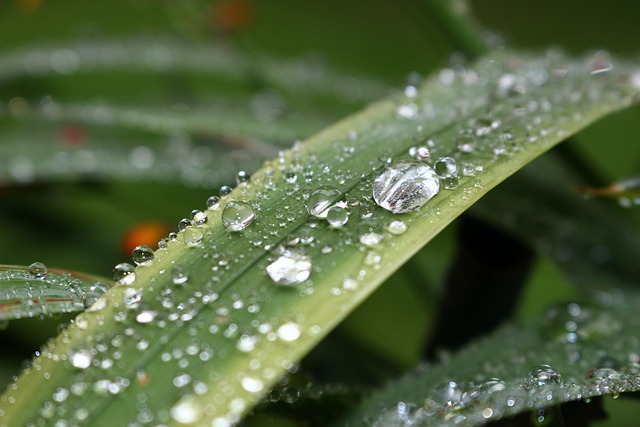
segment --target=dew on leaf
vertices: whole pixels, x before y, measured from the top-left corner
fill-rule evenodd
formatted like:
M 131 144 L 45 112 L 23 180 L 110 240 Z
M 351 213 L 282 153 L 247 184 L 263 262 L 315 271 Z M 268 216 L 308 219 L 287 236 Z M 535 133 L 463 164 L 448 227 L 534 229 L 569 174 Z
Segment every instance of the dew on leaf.
M 310 215 L 320 218 L 326 218 L 330 207 L 342 197 L 341 191 L 334 187 L 328 186 L 322 186 L 313 191 L 307 200 L 306 203 L 307 210 Z
M 203 232 L 197 228 L 191 227 L 186 229 L 183 233 L 183 238 L 185 242 L 190 246 L 194 246 L 199 245 L 202 241 L 204 237 Z
M 269 264 L 266 268 L 266 272 L 273 281 L 279 284 L 286 285 L 295 285 L 303 282 L 309 278 L 312 266 L 311 258 L 299 249 L 280 247 L 278 251 L 279 257 Z
M 327 211 L 327 218 L 326 216 L 327 221 L 332 228 L 339 228 L 343 226 L 348 222 L 349 216 L 347 210 L 344 208 L 338 205 L 330 207 Z
M 540 387 L 551 384 L 560 385 L 562 384 L 562 378 L 560 374 L 554 369 L 550 366 L 545 364 L 541 364 L 531 369 L 524 381 L 523 384 L 525 388 L 529 388 Z
M 365 233 L 359 236 L 359 240 L 363 245 L 368 246 L 374 246 L 378 244 L 383 240 L 384 236 L 381 234 L 371 232 L 369 233 Z
M 204 225 L 208 220 L 206 213 L 199 210 L 193 210 L 191 213 L 191 218 L 193 222 L 194 225 Z
M 436 162 L 434 166 L 435 167 L 435 171 L 438 176 L 442 178 L 456 177 L 458 173 L 458 167 L 456 162 L 453 158 L 449 157 L 440 157 Z
M 136 315 L 136 322 L 145 324 L 146 323 L 151 323 L 155 318 L 157 314 L 155 311 L 151 310 L 144 310 L 142 311 Z
M 183 231 L 192 224 L 191 220 L 187 219 L 188 218 L 184 218 L 180 220 L 178 224 L 178 229 L 179 231 Z
M 144 245 L 140 245 L 135 247 L 132 253 L 132 259 L 136 265 L 144 265 L 149 263 L 153 260 L 154 256 L 154 251 L 148 246 Z
M 250 205 L 244 202 L 230 202 L 225 207 L 222 213 L 222 222 L 225 227 L 233 231 L 240 231 L 248 227 L 256 218 L 256 214 Z
M 170 410 L 170 415 L 173 420 L 181 424 L 193 424 L 200 420 L 202 416 L 202 408 L 192 396 L 185 396 L 176 403 Z
M 251 377 L 246 377 L 242 378 L 241 383 L 242 387 L 247 391 L 251 393 L 255 393 L 260 392 L 264 388 L 264 384 L 261 380 Z
M 123 300 L 126 308 L 130 309 L 135 308 L 139 306 L 142 300 L 142 293 L 139 289 L 133 288 L 126 288 L 123 294 Z
M 297 340 L 301 335 L 301 331 L 299 325 L 293 322 L 287 322 L 282 325 L 277 329 L 276 334 L 281 340 L 289 342 Z
M 219 206 L 220 198 L 215 196 L 212 196 L 208 198 L 206 204 L 208 209 L 211 210 L 216 210 Z
M 219 196 L 222 198 L 230 194 L 233 190 L 231 187 L 227 186 L 221 186 L 219 192 Z
M 85 369 L 92 365 L 91 364 L 93 360 L 93 356 L 91 352 L 87 350 L 80 350 L 73 353 L 69 356 L 69 360 L 74 367 L 80 369 Z
M 239 171 L 236 177 L 236 183 L 239 185 L 248 183 L 250 179 L 250 174 L 245 171 Z
M 125 285 L 131 285 L 135 280 L 135 268 L 133 265 L 126 263 L 119 263 L 114 267 L 113 274 L 113 278 L 117 283 Z
M 386 228 L 388 232 L 394 235 L 400 235 L 406 232 L 407 228 L 407 227 L 406 223 L 400 220 L 394 220 L 389 223 Z
M 439 192 L 439 179 L 432 168 L 419 162 L 411 160 L 404 160 L 393 163 L 382 170 L 375 179 L 373 186 L 373 198 L 379 206 L 394 213 L 403 213 L 420 208 Z
M 40 262 L 35 262 L 30 265 L 29 266 L 29 272 L 35 277 L 40 278 L 46 276 L 48 270 L 45 264 L 44 264 Z

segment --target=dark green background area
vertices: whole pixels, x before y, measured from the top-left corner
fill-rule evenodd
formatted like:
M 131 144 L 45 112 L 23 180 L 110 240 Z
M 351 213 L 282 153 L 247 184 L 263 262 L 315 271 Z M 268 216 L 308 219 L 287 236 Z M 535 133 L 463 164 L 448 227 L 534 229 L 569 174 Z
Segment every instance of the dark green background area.
M 18 1 L 0 1 L 0 55 L 32 46 L 59 46 L 79 40 L 114 39 L 125 41 L 131 36 L 174 37 L 193 43 L 226 43 L 252 55 L 265 54 L 278 58 L 314 57 L 331 68 L 380 80 L 400 89 L 412 71 L 425 75 L 447 64 L 462 47 L 446 35 L 427 1 L 414 0 L 336 1 L 253 0 L 255 17 L 249 26 L 227 34 L 216 33 L 207 22 L 210 2 L 155 1 L 149 0 L 108 1 L 46 0 L 35 11 L 23 12 Z M 193 209 L 202 209 L 212 191 L 151 183 L 100 182 L 44 183 L 27 187 L 0 188 L 0 264 L 28 264 L 37 260 L 51 266 L 80 270 L 108 276 L 113 265 L 127 259 L 120 249 L 124 232 L 134 225 L 151 219 L 175 225 Z M 602 2 L 543 0 L 539 1 L 479 0 L 471 2 L 476 18 L 493 34 L 499 34 L 509 48 L 541 50 L 552 46 L 578 54 L 600 49 L 637 59 L 640 52 L 638 19 L 640 3 L 626 0 Z M 352 340 L 397 368 L 408 368 L 417 362 L 437 307 L 437 299 L 453 244 L 454 227 L 446 231 L 400 271 L 338 329 L 335 336 Z M 640 167 L 640 110 L 636 108 L 604 120 L 573 138 L 570 146 L 583 155 L 585 163 L 595 171 L 593 185 L 600 185 L 638 174 Z M 6 105 L 8 93 L 35 100 L 53 93 L 60 99 L 92 99 L 92 85 L 96 85 L 95 98 L 124 100 L 142 89 L 119 74 L 117 79 L 106 72 L 58 87 L 54 77 L 44 81 L 25 80 L 0 89 L 0 102 Z M 56 331 L 58 320 L 16 320 L 1 335 L 0 375 L 3 384 L 16 372 L 18 364 Z M 542 259 L 529 282 L 518 315 L 522 317 L 534 316 L 553 302 L 569 299 L 576 294 L 550 262 Z M 610 425 L 624 425 L 618 418 L 627 412 L 615 412 Z M 338 117 L 355 106 L 334 106 Z M 164 84 L 161 78 L 144 90 L 152 92 Z M 412 283 L 415 270 L 421 270 L 422 283 Z M 4 127 L 0 121 L 0 145 Z M 622 404 L 637 412 L 637 406 Z

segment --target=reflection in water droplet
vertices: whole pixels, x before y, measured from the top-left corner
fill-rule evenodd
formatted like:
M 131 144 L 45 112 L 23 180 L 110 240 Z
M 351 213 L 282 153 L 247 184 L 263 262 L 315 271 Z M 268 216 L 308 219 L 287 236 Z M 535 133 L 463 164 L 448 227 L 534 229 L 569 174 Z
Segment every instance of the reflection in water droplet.
M 182 267 L 178 266 L 173 266 L 171 270 L 171 279 L 173 284 L 180 285 L 186 283 L 188 280 L 188 275 L 184 269 Z
M 132 309 L 133 308 L 137 308 L 140 304 L 142 300 L 142 294 L 140 290 L 135 288 L 126 288 L 123 294 L 123 300 L 126 308 Z
M 34 276 L 40 278 L 46 276 L 47 272 L 48 272 L 47 268 L 44 263 L 38 262 L 33 262 L 29 267 L 29 272 Z
M 209 210 L 214 210 L 218 208 L 220 200 L 219 197 L 213 196 L 212 196 L 208 198 L 206 203 Z
M 113 272 L 113 278 L 118 284 L 128 285 L 132 284 L 135 280 L 135 268 L 133 265 L 126 263 L 120 263 L 115 266 Z
M 349 217 L 348 213 L 346 209 L 340 206 L 331 206 L 327 211 L 327 215 L 326 219 L 330 226 L 334 228 L 340 228 L 348 222 Z
M 249 204 L 242 202 L 230 202 L 225 207 L 222 213 L 222 222 L 225 227 L 233 231 L 241 231 L 247 227 L 255 220 L 256 216 L 254 211 Z
M 197 225 L 204 225 L 208 220 L 206 213 L 198 210 L 193 210 L 191 213 L 191 218 L 194 224 Z
M 328 186 L 323 186 L 316 189 L 309 197 L 306 202 L 307 211 L 312 216 L 320 218 L 326 218 L 330 207 L 342 197 L 341 191 L 334 187 Z
M 456 161 L 450 157 L 440 157 L 436 162 L 434 167 L 436 172 L 439 177 L 443 178 L 456 177 L 458 173 L 458 169 Z
M 545 364 L 541 364 L 533 368 L 525 379 L 523 385 L 527 388 L 537 387 L 541 387 L 548 384 L 562 385 L 562 378 L 560 374 L 554 369 L 550 366 Z
M 204 236 L 202 231 L 197 228 L 191 227 L 186 229 L 183 233 L 184 242 L 191 246 L 196 246 L 202 242 Z
M 301 283 L 309 278 L 312 266 L 311 258 L 298 249 L 280 247 L 278 251 L 279 257 L 266 267 L 266 272 L 273 281 L 279 284 L 286 285 L 293 285 Z
M 373 196 L 376 203 L 383 208 L 394 213 L 404 213 L 421 207 L 439 192 L 439 179 L 432 168 L 419 162 L 410 160 L 404 160 L 393 163 L 382 170 L 375 179 L 373 186 Z
M 154 251 L 148 246 L 144 245 L 140 245 L 135 247 L 132 253 L 132 259 L 136 265 L 142 265 L 150 263 L 154 257 Z

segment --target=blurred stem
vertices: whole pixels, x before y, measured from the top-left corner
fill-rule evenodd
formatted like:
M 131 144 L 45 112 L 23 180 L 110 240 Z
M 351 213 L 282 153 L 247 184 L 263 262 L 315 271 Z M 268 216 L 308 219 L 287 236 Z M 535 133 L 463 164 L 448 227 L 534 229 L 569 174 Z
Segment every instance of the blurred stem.
M 435 23 L 453 45 L 455 49 L 463 53 L 471 60 L 483 55 L 489 50 L 484 40 L 483 32 L 483 28 L 472 15 L 470 5 L 467 1 L 461 0 L 423 0 L 423 3 L 430 16 L 433 16 Z

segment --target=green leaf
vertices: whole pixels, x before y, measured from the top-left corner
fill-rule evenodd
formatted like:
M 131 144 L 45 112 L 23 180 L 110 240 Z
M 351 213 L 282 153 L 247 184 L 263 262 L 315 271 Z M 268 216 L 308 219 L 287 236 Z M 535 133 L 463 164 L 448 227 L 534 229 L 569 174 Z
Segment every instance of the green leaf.
M 464 348 L 453 356 L 446 356 L 444 362 L 424 367 L 398 381 L 394 381 L 368 398 L 346 419 L 342 419 L 335 425 L 420 426 L 479 425 L 538 409 L 543 409 L 570 401 L 583 400 L 607 394 L 616 396 L 621 393 L 640 390 L 640 372 L 638 368 L 637 337 L 640 332 L 640 323 L 633 314 L 640 302 L 637 293 L 627 293 L 626 300 L 603 306 L 576 303 L 562 304 L 551 309 L 537 321 L 506 325 L 490 335 Z
M 39 316 L 49 316 L 60 313 L 83 311 L 87 307 L 91 305 L 109 289 L 109 281 L 101 278 L 76 272 L 57 269 L 49 269 L 41 263 L 35 263 L 28 267 L 0 265 L 0 321 Z
M 246 184 L 240 184 L 217 208 L 207 211 L 207 221 L 189 226 L 155 254 L 153 262 L 135 269 L 135 282 L 115 287 L 39 355 L 2 398 L 1 412 L 8 424 L 53 423 L 61 417 L 70 417 L 74 423 L 96 426 L 131 423 L 141 419 L 160 423 L 228 425 L 240 419 L 285 373 L 295 371 L 297 362 L 399 266 L 485 193 L 543 151 L 602 116 L 630 105 L 637 97 L 638 89 L 628 75 L 638 71 L 623 63 L 606 72 L 594 72 L 594 57 L 574 61 L 556 53 L 534 56 L 503 52 L 479 60 L 473 67 L 445 69 L 425 82 L 415 96 L 411 93 L 378 103 L 318 134 L 268 163 Z M 459 175 L 443 178 L 441 192 L 420 209 L 399 216 L 377 206 L 372 201 L 372 182 L 383 167 L 406 158 L 412 145 L 428 146 L 432 161 L 448 155 L 459 163 Z M 346 224 L 332 228 L 324 219 L 310 216 L 306 204 L 317 202 L 318 189 L 348 213 Z M 264 270 L 270 265 L 271 275 L 291 285 L 274 283 Z M 257 215 L 252 224 L 248 208 Z

